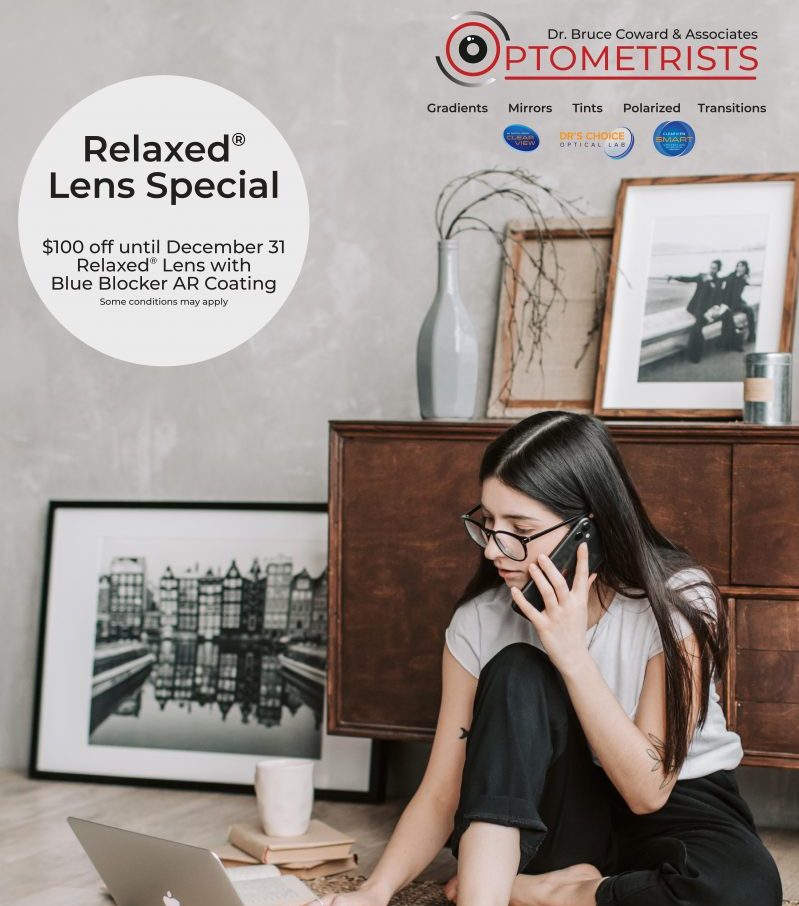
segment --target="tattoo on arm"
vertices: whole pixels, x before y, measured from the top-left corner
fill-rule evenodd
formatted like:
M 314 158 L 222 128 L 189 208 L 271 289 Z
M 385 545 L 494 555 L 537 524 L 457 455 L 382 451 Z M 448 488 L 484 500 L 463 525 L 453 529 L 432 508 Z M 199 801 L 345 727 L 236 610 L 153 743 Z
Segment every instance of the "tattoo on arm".
M 651 771 L 663 770 L 664 776 L 661 783 L 659 789 L 662 789 L 668 785 L 668 776 L 665 771 L 663 756 L 665 749 L 665 743 L 652 733 L 647 734 L 652 742 L 654 749 L 650 748 L 645 749 L 647 753 L 655 762 Z
M 461 736 L 458 738 L 463 739 L 465 738 L 468 739 L 470 731 L 463 727 L 460 727 L 461 731 Z

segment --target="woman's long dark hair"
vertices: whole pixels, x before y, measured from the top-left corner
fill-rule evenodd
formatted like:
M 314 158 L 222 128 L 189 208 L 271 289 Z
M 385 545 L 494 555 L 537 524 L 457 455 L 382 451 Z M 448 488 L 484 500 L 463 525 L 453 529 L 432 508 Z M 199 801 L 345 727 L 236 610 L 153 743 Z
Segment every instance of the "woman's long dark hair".
M 698 717 L 699 728 L 706 721 L 713 670 L 719 679 L 724 673 L 728 644 L 726 604 L 712 578 L 686 550 L 659 532 L 650 520 L 604 422 L 590 415 L 550 409 L 519 421 L 486 447 L 479 471 L 480 484 L 491 476 L 544 505 L 561 519 L 592 512 L 604 544 L 605 559 L 598 569 L 597 582 L 631 598 L 647 598 L 661 634 L 666 672 L 666 738 L 659 753 L 666 773 L 677 772 L 685 759 L 690 744 L 688 722 L 693 702 L 691 658 L 682 649 L 668 614 L 673 607 L 686 617 L 698 640 L 701 659 L 702 699 Z M 493 564 L 481 552 L 479 565 L 456 604 L 456 608 L 489 588 L 504 584 Z M 682 593 L 701 587 L 709 590 L 715 602 L 715 616 L 706 609 L 694 607 Z M 676 586 L 668 580 L 685 568 L 701 569 L 709 580 Z

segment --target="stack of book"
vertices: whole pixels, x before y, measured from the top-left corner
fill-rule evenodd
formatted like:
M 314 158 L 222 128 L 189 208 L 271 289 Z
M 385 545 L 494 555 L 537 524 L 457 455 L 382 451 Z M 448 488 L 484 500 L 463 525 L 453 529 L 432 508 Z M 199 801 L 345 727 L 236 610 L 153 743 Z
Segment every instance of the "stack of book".
M 232 824 L 229 828 L 227 845 L 214 849 L 225 865 L 231 867 L 248 864 L 268 864 L 277 866 L 281 874 L 291 874 L 304 879 L 323 877 L 341 873 L 357 866 L 358 857 L 352 850 L 355 839 L 312 817 L 305 835 L 286 837 L 267 835 L 258 822 Z

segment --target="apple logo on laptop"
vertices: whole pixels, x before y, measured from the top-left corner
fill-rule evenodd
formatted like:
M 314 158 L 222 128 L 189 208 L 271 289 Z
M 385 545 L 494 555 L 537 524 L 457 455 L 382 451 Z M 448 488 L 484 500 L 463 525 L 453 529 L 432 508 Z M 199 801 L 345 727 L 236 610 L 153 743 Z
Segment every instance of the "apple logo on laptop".
M 172 896 L 169 889 L 166 894 L 162 899 L 163 899 L 164 906 L 181 906 L 180 901 Z

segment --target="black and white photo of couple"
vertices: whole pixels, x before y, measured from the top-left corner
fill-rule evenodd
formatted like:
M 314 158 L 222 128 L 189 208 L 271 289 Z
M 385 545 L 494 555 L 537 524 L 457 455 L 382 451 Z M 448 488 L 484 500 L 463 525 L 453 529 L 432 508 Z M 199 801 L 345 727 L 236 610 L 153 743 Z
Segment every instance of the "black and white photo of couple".
M 767 222 L 765 218 L 723 218 L 703 216 L 689 219 L 663 218 L 656 221 L 652 242 L 639 364 L 638 381 L 737 381 L 742 379 L 744 354 L 755 350 Z
M 756 322 L 755 309 L 744 300 L 743 292 L 748 284 L 750 272 L 749 262 L 744 259 L 737 261 L 734 270 L 725 276 L 721 276 L 722 264 L 721 259 L 712 259 L 707 272 L 691 276 L 667 275 L 667 283 L 673 280 L 696 285 L 686 310 L 696 319 L 690 333 L 687 354 L 691 362 L 701 362 L 704 343 L 703 329 L 705 325 L 721 320 L 721 349 L 742 352 L 745 343 L 754 343 L 756 339 Z M 735 313 L 744 313 L 746 322 L 734 318 Z

